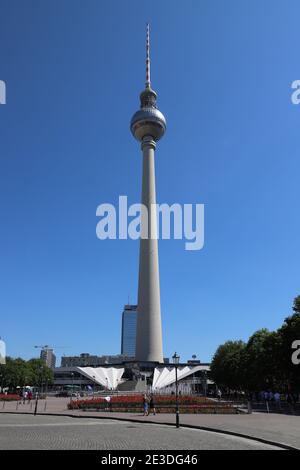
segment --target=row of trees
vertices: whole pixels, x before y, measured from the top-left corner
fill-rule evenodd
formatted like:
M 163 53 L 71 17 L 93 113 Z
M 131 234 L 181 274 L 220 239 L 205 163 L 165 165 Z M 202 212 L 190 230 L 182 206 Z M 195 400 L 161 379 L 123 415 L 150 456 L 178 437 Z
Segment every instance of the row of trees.
M 279 391 L 300 390 L 300 365 L 293 364 L 292 359 L 293 350 L 292 343 L 296 340 L 300 340 L 300 295 L 294 299 L 293 309 L 294 313 L 285 319 L 281 327 L 276 331 L 270 331 L 266 329 L 262 329 L 255 332 L 249 339 L 247 343 L 240 341 L 229 341 L 219 346 L 213 358 L 211 366 L 211 378 L 221 387 L 235 390 L 254 391 L 276 389 Z
M 27 361 L 20 358 L 13 359 L 7 356 L 6 360 L 6 364 L 0 366 L 0 383 L 1 389 L 8 387 L 12 390 L 19 386 L 22 387 L 27 385 L 32 386 L 40 386 L 47 383 L 50 384 L 53 382 L 53 373 L 51 369 L 47 367 L 43 360 L 39 359 L 31 359 Z

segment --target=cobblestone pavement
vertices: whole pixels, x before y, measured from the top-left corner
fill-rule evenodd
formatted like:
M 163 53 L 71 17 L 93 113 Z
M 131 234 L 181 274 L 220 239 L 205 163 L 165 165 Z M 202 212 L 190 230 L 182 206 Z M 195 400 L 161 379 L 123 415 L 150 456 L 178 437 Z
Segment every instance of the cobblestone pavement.
M 115 450 L 119 449 L 168 450 L 190 450 L 194 449 L 201 450 L 208 449 L 215 450 L 219 449 L 250 450 L 262 449 L 266 450 L 278 448 L 242 438 L 222 435 L 200 430 L 177 428 L 154 424 L 145 425 L 141 423 L 133 423 L 124 421 L 102 420 L 89 418 L 85 419 L 80 419 L 63 416 L 43 416 L 0 414 L 0 449 L 4 450 L 13 449 L 36 449 L 54 449 Z
M 183 414 L 180 415 L 180 423 L 197 427 L 211 428 L 222 431 L 227 431 L 262 439 L 275 443 L 279 443 L 291 446 L 300 450 L 300 417 L 289 415 L 258 413 L 254 413 L 250 415 L 245 414 L 241 415 Z M 67 405 L 70 399 L 62 398 L 48 397 L 46 401 L 41 399 L 38 404 L 38 414 L 46 413 L 63 415 L 65 414 L 85 417 L 85 419 L 96 417 L 115 418 L 124 420 L 139 420 L 141 423 L 151 421 L 158 423 L 174 423 L 175 419 L 174 414 L 158 414 L 155 416 L 143 417 L 141 413 L 98 412 L 94 410 L 85 412 L 80 410 L 68 410 Z M 14 402 L 0 403 L 0 423 L 5 413 L 28 413 L 32 415 L 34 408 L 34 403 L 25 405 Z

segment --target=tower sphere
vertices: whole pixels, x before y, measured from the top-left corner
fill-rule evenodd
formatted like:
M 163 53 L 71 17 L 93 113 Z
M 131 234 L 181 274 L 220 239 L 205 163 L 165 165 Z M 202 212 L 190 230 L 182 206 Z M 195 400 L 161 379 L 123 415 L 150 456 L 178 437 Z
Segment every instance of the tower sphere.
M 143 107 L 134 114 L 131 120 L 130 128 L 133 135 L 137 140 L 142 141 L 145 136 L 150 136 L 156 141 L 160 139 L 164 135 L 166 128 L 166 121 L 164 115 L 156 108 L 150 106 L 148 107 Z
M 156 141 L 160 139 L 164 135 L 166 128 L 166 121 L 164 116 L 157 108 L 156 104 L 156 100 L 157 96 L 154 90 L 153 91 L 149 85 L 140 95 L 140 99 L 141 105 L 140 110 L 135 113 L 132 118 L 130 125 L 131 131 L 134 136 L 137 140 L 142 141 L 145 136 L 150 136 Z

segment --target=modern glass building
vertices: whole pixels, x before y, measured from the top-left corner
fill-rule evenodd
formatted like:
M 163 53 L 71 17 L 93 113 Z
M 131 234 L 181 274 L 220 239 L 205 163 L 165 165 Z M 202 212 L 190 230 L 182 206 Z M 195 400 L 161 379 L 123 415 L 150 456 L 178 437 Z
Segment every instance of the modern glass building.
M 121 354 L 130 357 L 135 357 L 136 339 L 136 332 L 137 310 L 137 305 L 125 305 L 122 315 L 122 323 L 121 346 Z

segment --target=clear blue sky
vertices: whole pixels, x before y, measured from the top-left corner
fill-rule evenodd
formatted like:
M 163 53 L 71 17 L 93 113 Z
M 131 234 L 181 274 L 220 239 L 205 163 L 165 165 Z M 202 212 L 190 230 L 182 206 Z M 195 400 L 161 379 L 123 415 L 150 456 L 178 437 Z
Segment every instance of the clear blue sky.
M 7 104 L 0 107 L 0 208 L 1 214 L 0 237 L 0 334 L 6 342 L 8 355 L 30 358 L 36 354 L 35 343 L 62 346 L 56 353 L 75 354 L 86 352 L 100 354 L 120 352 L 121 311 L 129 296 L 132 303 L 136 301 L 138 266 L 138 241 L 101 241 L 96 238 L 96 207 L 103 202 L 117 203 L 120 194 L 127 194 L 130 203 L 139 202 L 141 186 L 141 159 L 139 145 L 129 133 L 129 120 L 139 104 L 138 96 L 144 84 L 145 22 L 151 21 L 152 84 L 158 95 L 158 105 L 167 117 L 168 131 L 158 146 L 156 162 L 158 202 L 205 203 L 205 248 L 199 252 L 184 251 L 184 241 L 160 241 L 161 294 L 165 357 L 178 351 L 185 360 L 193 354 L 208 362 L 218 345 L 228 339 L 244 339 L 261 327 L 276 329 L 290 312 L 293 298 L 300 293 L 299 142 L 300 106 L 291 105 L 291 82 L 300 78 L 299 48 L 299 1 L 253 0 L 126 1 L 74 0 L 1 0 L 0 35 L 0 79 L 7 83 Z

